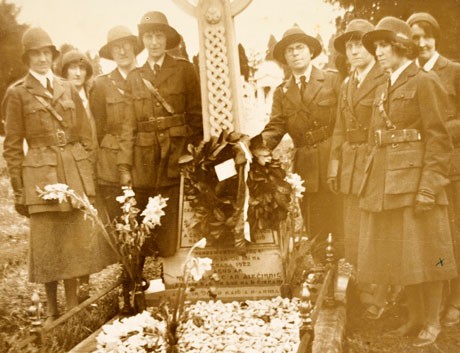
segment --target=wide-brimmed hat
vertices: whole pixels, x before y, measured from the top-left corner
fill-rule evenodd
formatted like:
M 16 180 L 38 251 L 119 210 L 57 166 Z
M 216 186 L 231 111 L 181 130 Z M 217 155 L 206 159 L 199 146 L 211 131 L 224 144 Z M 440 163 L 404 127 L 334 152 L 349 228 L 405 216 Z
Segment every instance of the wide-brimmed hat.
M 283 38 L 277 43 L 275 44 L 273 52 L 273 57 L 278 61 L 286 65 L 285 54 L 285 50 L 287 46 L 293 43 L 298 42 L 306 43 L 309 47 L 312 55 L 312 59 L 316 57 L 321 53 L 322 49 L 321 44 L 318 39 L 308 35 L 301 29 L 297 27 L 294 27 L 289 29 L 283 34 Z
M 368 21 L 363 19 L 353 19 L 347 26 L 344 33 L 334 39 L 334 47 L 336 51 L 346 56 L 346 43 L 351 40 L 361 40 L 364 34 L 369 32 L 375 29 L 374 25 Z
M 431 15 L 429 13 L 422 12 L 418 13 L 415 13 L 410 16 L 406 21 L 410 27 L 415 24 L 419 22 L 426 22 L 430 24 L 433 28 L 435 32 L 434 34 L 437 38 L 438 37 L 440 36 L 441 30 L 440 26 L 436 19 Z
M 378 40 L 383 40 L 394 41 L 402 44 L 409 48 L 414 47 L 411 37 L 412 37 L 411 30 L 408 24 L 404 21 L 392 16 L 387 16 L 380 20 L 378 24 L 376 25 L 375 30 L 369 32 L 363 35 L 362 40 L 363 44 L 369 52 L 375 55 L 375 49 L 374 42 Z
M 166 49 L 170 49 L 174 48 L 178 46 L 180 42 L 180 35 L 174 28 L 170 26 L 166 17 L 162 12 L 155 11 L 151 11 L 143 15 L 141 19 L 140 24 L 138 24 L 139 37 L 142 41 L 143 34 L 148 31 L 155 31 L 157 30 L 162 32 L 166 35 L 167 39 Z
M 51 49 L 53 55 L 53 59 L 56 59 L 58 57 L 59 53 L 52 41 L 49 35 L 46 31 L 39 27 L 32 27 L 25 32 L 22 37 L 22 42 L 23 50 L 22 59 L 24 63 L 27 63 L 28 57 L 28 53 L 32 50 L 36 50 L 48 47 Z
M 72 49 L 65 53 L 62 57 L 60 73 L 61 73 L 61 76 L 67 78 L 67 70 L 69 65 L 73 63 L 83 63 L 86 68 L 86 81 L 91 77 L 93 73 L 93 69 L 91 64 L 87 56 L 78 50 L 76 49 Z
M 127 27 L 123 26 L 115 26 L 108 31 L 107 38 L 107 42 L 99 51 L 100 57 L 110 60 L 114 60 L 111 53 L 111 46 L 122 40 L 129 40 L 132 44 L 134 51 L 135 55 L 139 54 L 143 48 L 138 39 Z

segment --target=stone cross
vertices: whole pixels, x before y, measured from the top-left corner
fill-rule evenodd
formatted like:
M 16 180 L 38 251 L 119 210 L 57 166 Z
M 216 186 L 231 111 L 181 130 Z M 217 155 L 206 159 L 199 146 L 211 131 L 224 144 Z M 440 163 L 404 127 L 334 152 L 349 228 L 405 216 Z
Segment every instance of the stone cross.
M 190 0 L 173 0 L 177 5 L 189 14 L 197 18 L 198 23 L 200 48 L 199 62 L 203 115 L 204 139 L 208 141 L 211 136 L 218 136 L 222 130 L 235 131 L 241 131 L 242 104 L 241 103 L 242 97 L 240 93 L 240 67 L 234 27 L 234 17 L 244 10 L 253 0 L 195 0 L 196 5 Z

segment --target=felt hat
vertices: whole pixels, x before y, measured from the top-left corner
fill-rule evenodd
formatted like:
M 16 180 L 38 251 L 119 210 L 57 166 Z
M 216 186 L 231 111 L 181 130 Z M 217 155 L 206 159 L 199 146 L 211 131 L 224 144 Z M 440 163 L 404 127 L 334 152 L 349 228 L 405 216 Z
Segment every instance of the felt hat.
M 26 64 L 28 57 L 28 53 L 32 50 L 36 50 L 48 47 L 51 49 L 53 55 L 53 59 L 56 59 L 58 57 L 59 53 L 52 41 L 49 35 L 46 31 L 39 27 L 32 27 L 27 30 L 23 35 L 22 40 L 23 52 L 22 59 Z
M 312 59 L 316 57 L 321 53 L 322 49 L 321 44 L 318 39 L 308 35 L 301 29 L 297 27 L 292 27 L 283 34 L 283 38 L 279 42 L 275 44 L 273 52 L 273 56 L 275 59 L 283 64 L 286 64 L 285 55 L 285 50 L 287 46 L 293 43 L 297 42 L 301 42 L 307 44 L 310 49 L 312 55 Z
M 346 43 L 351 40 L 361 40 L 364 34 L 369 32 L 375 29 L 374 25 L 368 21 L 363 19 L 355 19 L 348 23 L 344 33 L 334 39 L 334 47 L 336 51 L 343 55 L 346 55 Z
M 134 49 L 134 54 L 137 55 L 142 51 L 143 47 L 139 42 L 137 37 L 131 33 L 131 32 L 127 27 L 123 26 L 115 26 L 108 31 L 107 38 L 107 42 L 99 51 L 100 57 L 110 60 L 114 60 L 111 53 L 111 46 L 123 40 L 128 40 L 131 42 Z
M 170 26 L 166 17 L 162 12 L 156 11 L 151 11 L 143 15 L 139 24 L 138 23 L 139 37 L 142 41 L 143 34 L 148 31 L 159 31 L 163 32 L 166 36 L 167 40 L 166 49 L 171 49 L 177 47 L 179 44 L 181 39 L 179 34 L 174 28 Z

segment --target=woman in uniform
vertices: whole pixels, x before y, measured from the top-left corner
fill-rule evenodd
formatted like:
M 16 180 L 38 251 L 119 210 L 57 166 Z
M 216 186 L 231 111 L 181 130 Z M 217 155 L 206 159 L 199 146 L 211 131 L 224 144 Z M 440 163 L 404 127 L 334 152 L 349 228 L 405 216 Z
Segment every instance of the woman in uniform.
M 444 188 L 449 182 L 448 176 L 452 145 L 444 123 L 447 96 L 435 74 L 423 72 L 412 60 L 416 57 L 416 47 L 412 44 L 410 27 L 403 21 L 393 17 L 384 17 L 373 30 L 363 35 L 363 43 L 369 51 L 375 54 L 382 68 L 390 71 L 390 80 L 377 89 L 370 129 L 369 142 L 372 148 L 365 167 L 365 173 L 360 193 L 361 222 L 357 268 L 357 278 L 359 282 L 392 285 L 402 285 L 406 287 L 408 308 L 408 321 L 390 334 L 406 335 L 414 331 L 419 332 L 413 346 L 421 347 L 433 343 L 441 332 L 439 318 L 441 306 L 442 281 L 457 277 L 447 209 L 447 196 Z
M 48 34 L 42 28 L 31 28 L 23 34 L 23 60 L 29 69 L 28 74 L 8 89 L 4 102 L 5 126 L 4 155 L 15 196 L 15 207 L 20 214 L 30 217 L 29 256 L 29 281 L 45 284 L 47 300 L 48 322 L 58 318 L 57 287 L 58 281 L 63 279 L 64 283 L 67 310 L 78 305 L 77 288 L 77 278 L 100 271 L 109 263 L 104 256 L 107 242 L 94 234 L 91 221 L 85 220 L 82 212 L 74 208 L 71 202 L 43 201 L 36 190 L 37 186 L 42 189 L 47 185 L 59 183 L 66 184 L 78 194 L 94 199 L 95 195 L 93 176 L 93 146 L 90 125 L 80 98 L 72 84 L 54 75 L 51 70 L 53 60 L 59 55 Z M 28 151 L 24 153 L 23 142 L 27 141 Z
M 419 49 L 418 64 L 427 72 L 431 71 L 437 74 L 448 95 L 448 112 L 446 125 L 454 146 L 454 151 L 451 162 L 451 166 L 449 176 L 450 180 L 450 184 L 447 188 L 450 206 L 451 226 L 452 235 L 454 240 L 456 254 L 457 266 L 460 266 L 460 119 L 459 115 L 460 109 L 460 64 L 455 63 L 441 55 L 437 51 L 438 44 L 441 34 L 441 30 L 437 20 L 427 13 L 415 13 L 408 18 L 407 23 L 411 26 L 412 34 L 412 39 Z M 450 282 L 450 293 L 445 312 L 442 320 L 442 324 L 448 327 L 457 325 L 460 321 L 460 280 L 458 277 Z

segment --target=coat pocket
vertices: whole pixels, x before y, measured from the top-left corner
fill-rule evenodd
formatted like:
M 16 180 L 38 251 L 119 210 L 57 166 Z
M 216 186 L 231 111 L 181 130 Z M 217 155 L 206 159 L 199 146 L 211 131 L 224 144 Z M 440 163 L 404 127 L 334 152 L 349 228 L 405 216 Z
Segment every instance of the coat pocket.
M 320 173 L 319 166 L 319 152 L 317 148 L 298 148 L 295 154 L 294 168 L 295 172 L 301 176 L 304 181 L 304 185 L 306 189 L 306 192 L 317 192 L 319 189 L 319 177 Z
M 153 133 L 147 133 L 141 132 L 136 135 L 133 154 L 133 183 L 134 187 L 154 187 L 157 169 L 160 167 L 157 163 L 155 166 L 155 156 L 158 151 L 159 155 L 158 147 L 154 144 L 155 134 Z
M 349 145 L 344 145 L 342 149 L 341 167 L 340 180 L 340 192 L 344 194 L 349 194 L 351 191 L 352 181 L 355 163 L 356 155 L 356 150 L 352 149 Z
M 385 194 L 396 194 L 415 193 L 417 192 L 420 179 L 423 162 L 424 153 L 420 150 L 405 150 L 401 151 L 397 151 L 386 154 L 385 173 Z
M 118 183 L 119 179 L 117 165 L 117 158 L 120 147 L 119 142 L 116 136 L 110 135 L 105 135 L 102 141 L 98 150 L 97 167 L 97 174 L 98 178 L 106 181 Z
M 180 169 L 178 163 L 180 157 L 185 153 L 187 144 L 187 137 L 190 136 L 190 128 L 186 125 L 182 125 L 169 128 L 169 132 L 171 144 L 168 162 L 167 175 L 170 178 L 178 178 L 180 175 Z
M 106 98 L 106 108 L 107 116 L 110 117 L 110 125 L 115 125 L 122 124 L 123 122 L 126 104 L 126 100 L 121 96 L 107 95 Z
M 74 144 L 71 150 L 78 169 L 79 174 L 83 184 L 84 190 L 86 195 L 90 197 L 95 196 L 94 173 L 93 166 L 85 149 L 79 144 Z
M 37 187 L 43 190 L 46 185 L 54 184 L 58 183 L 57 170 L 57 157 L 55 153 L 45 148 L 39 149 L 30 149 L 24 160 L 22 167 L 22 172 L 25 194 L 25 203 L 28 205 L 32 205 L 43 204 L 49 202 L 40 198 L 36 190 Z

